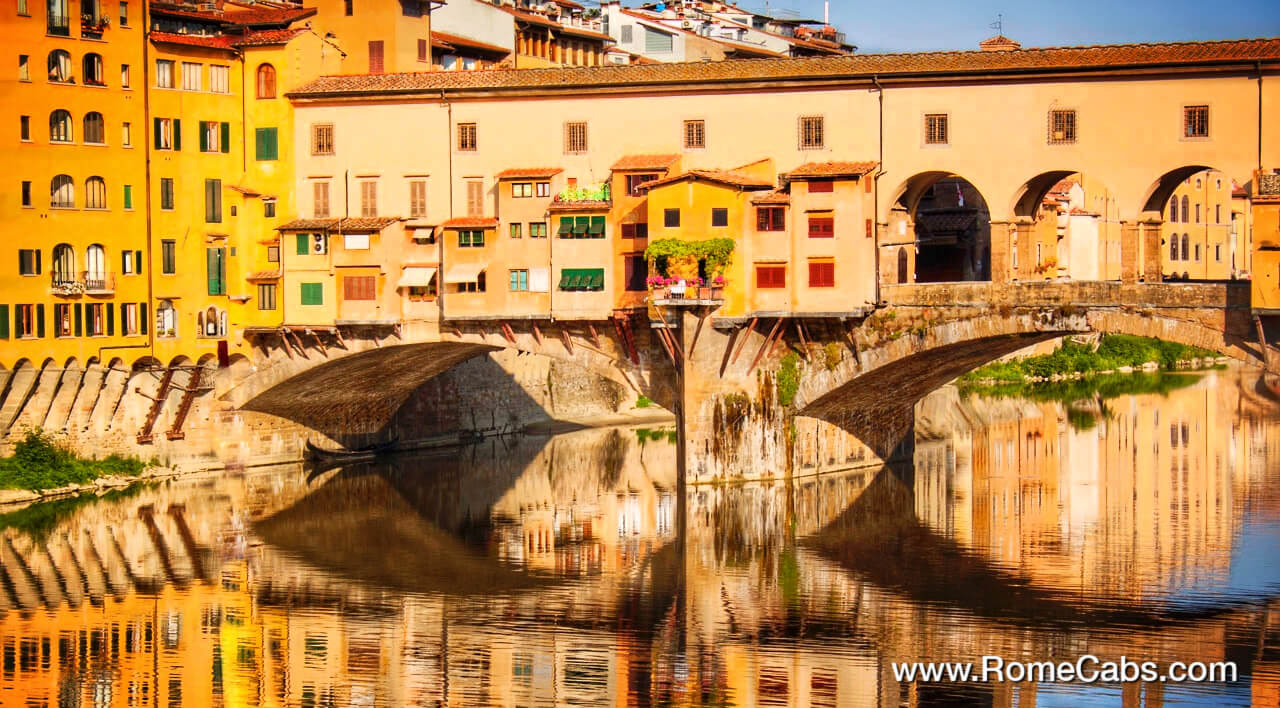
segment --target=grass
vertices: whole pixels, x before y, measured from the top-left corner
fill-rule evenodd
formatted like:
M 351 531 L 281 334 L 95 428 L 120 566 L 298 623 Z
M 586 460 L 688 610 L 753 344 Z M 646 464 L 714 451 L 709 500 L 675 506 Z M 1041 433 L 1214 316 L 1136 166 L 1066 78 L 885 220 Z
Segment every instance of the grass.
M 653 401 L 644 394 L 639 395 L 635 404 L 635 407 L 639 409 L 647 408 L 653 405 Z
M 1034 383 L 1005 383 L 993 385 L 960 384 L 961 396 L 974 395 L 985 398 L 1003 398 L 1027 400 L 1039 403 L 1058 402 L 1066 407 L 1069 424 L 1078 431 L 1090 430 L 1098 421 L 1098 413 L 1107 414 L 1105 402 L 1122 396 L 1152 394 L 1164 396 L 1173 391 L 1190 386 L 1200 379 L 1200 375 L 1192 373 L 1168 373 L 1159 372 L 1094 376 L 1076 380 Z M 1091 404 L 1083 409 L 1079 404 Z
M 664 442 L 674 445 L 678 443 L 678 432 L 674 429 L 656 429 L 640 428 L 635 430 L 638 441 L 642 447 L 647 441 Z
M 144 471 L 147 464 L 136 458 L 112 455 L 102 459 L 88 459 L 79 457 L 56 442 L 39 429 L 29 431 L 23 439 L 15 445 L 14 454 L 6 458 L 0 458 L 0 489 L 25 489 L 36 491 L 76 484 L 84 484 L 106 476 L 135 476 Z
M 1216 358 L 1217 354 L 1203 349 L 1173 342 L 1127 335 L 1104 335 L 1096 351 L 1089 346 L 1066 340 L 1051 354 L 994 362 L 961 376 L 961 384 L 976 384 L 980 382 L 992 382 L 996 384 L 1021 384 L 1031 378 L 1047 378 L 1054 375 L 1080 374 L 1091 375 L 1103 371 L 1113 371 L 1125 366 L 1137 368 L 1148 362 L 1156 362 L 1163 369 L 1174 369 L 1179 362 L 1194 359 Z
M 135 495 L 150 485 L 143 482 L 136 482 L 125 488 L 113 490 L 99 496 L 90 491 L 76 496 L 30 505 L 12 512 L 0 514 L 0 529 L 10 528 L 21 532 L 37 540 L 42 540 L 48 537 L 49 533 L 77 510 L 87 505 L 100 501 L 110 502 L 126 499 Z

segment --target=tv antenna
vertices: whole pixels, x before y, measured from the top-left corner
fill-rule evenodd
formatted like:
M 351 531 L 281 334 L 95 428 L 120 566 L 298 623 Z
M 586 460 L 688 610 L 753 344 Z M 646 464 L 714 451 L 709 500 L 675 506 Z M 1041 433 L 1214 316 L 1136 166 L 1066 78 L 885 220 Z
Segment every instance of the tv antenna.
M 989 25 L 989 27 L 996 30 L 998 36 L 1003 36 L 1003 29 L 1002 14 L 997 14 L 997 20 Z

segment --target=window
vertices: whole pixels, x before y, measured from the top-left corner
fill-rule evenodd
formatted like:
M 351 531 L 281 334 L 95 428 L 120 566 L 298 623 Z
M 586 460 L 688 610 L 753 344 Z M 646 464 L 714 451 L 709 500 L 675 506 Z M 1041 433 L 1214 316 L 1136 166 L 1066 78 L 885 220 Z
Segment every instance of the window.
M 172 178 L 160 178 L 160 184 L 161 210 L 174 210 L 174 183 Z
M 269 64 L 263 64 L 258 67 L 257 74 L 256 99 L 272 99 L 276 97 L 276 73 L 274 67 Z
M 1181 222 L 1186 223 L 1190 221 L 1189 199 L 1187 195 L 1183 195 L 1181 203 Z
M 74 182 L 69 175 L 62 174 L 54 177 L 51 181 L 51 207 L 58 208 L 75 208 Z
M 53 248 L 52 282 L 56 285 L 75 282 L 77 268 L 74 250 L 69 244 L 59 244 Z
M 70 83 L 74 81 L 72 71 L 71 58 L 69 52 L 59 49 L 51 52 L 48 56 L 48 78 L 50 82 L 61 83 Z
M 1182 260 L 1186 261 L 1190 259 L 1190 248 L 1189 235 L 1184 233 L 1182 236 L 1181 249 Z
M 513 239 L 518 239 L 522 237 L 522 224 L 518 222 L 514 222 L 509 225 L 509 236 Z
M 221 179 L 205 179 L 206 223 L 222 223 L 222 204 L 221 183 Z
M 1195 260 L 1198 263 L 1201 259 L 1201 244 L 1195 244 L 1194 248 Z
M 1215 262 L 1222 262 L 1221 248 L 1221 244 L 1215 244 L 1214 248 L 1215 258 Z
M 172 275 L 176 274 L 176 240 L 166 239 L 161 241 L 162 259 L 162 274 L 167 275 Z
M 645 222 L 638 222 L 636 223 L 625 223 L 621 225 L 621 237 L 625 239 L 644 238 L 648 238 L 648 224 Z
M 278 128 L 270 127 L 272 128 L 257 128 L 255 131 L 255 156 L 257 161 L 273 161 L 278 159 Z
M 483 182 L 480 180 L 469 180 L 467 183 L 467 215 L 472 216 L 479 217 L 484 215 L 484 195 Z
M 358 234 L 345 234 L 343 237 L 343 246 L 345 250 L 369 250 L 370 246 L 370 234 L 366 233 Z
M 644 37 L 644 48 L 643 55 L 669 53 L 673 52 L 674 38 L 674 34 L 657 30 L 646 26 L 642 26 Z
M 344 16 L 353 16 L 353 0 L 344 0 Z
M 756 287 L 759 289 L 776 289 L 785 288 L 786 284 L 786 270 L 785 265 L 761 265 L 757 264 L 755 268 L 756 280 Z
M 141 251 L 133 251 L 125 250 L 121 252 L 121 273 L 125 275 L 137 275 L 142 273 Z
M 1214 223 L 1218 224 L 1222 224 L 1221 215 L 1221 205 L 1219 204 L 1215 206 Z
M 680 226 L 680 209 L 676 208 L 673 209 L 669 208 L 664 210 L 664 227 L 669 228 L 676 228 Z
M 565 124 L 565 136 L 564 151 L 570 154 L 587 152 L 588 147 L 587 132 L 587 123 L 583 122 L 569 122 Z
M 119 3 L 119 22 L 121 26 L 128 26 L 128 2 L 121 0 Z
M 833 260 L 809 260 L 809 287 L 814 288 L 822 287 L 825 288 L 835 286 L 834 279 L 835 265 Z
M 536 197 L 546 197 L 550 196 L 550 182 L 538 182 L 536 185 Z
M 271 311 L 276 309 L 276 284 L 272 283 L 261 283 L 257 285 L 258 305 L 258 310 L 263 311 Z
M 807 191 L 810 193 L 832 193 L 834 190 L 834 184 L 833 180 L 825 179 L 820 180 L 812 180 L 807 183 Z
M 25 142 L 27 141 L 31 141 L 30 120 L 29 116 L 24 115 L 20 117 L 20 139 Z
M 153 125 L 154 148 L 158 150 L 181 150 L 181 144 L 180 119 L 154 118 Z
M 128 64 L 121 64 L 121 87 L 126 89 L 130 88 L 131 83 L 130 78 L 130 68 Z
M 322 123 L 312 125 L 312 155 L 334 155 L 334 139 L 333 124 L 329 123 Z
M 808 116 L 799 118 L 799 149 L 823 149 L 825 144 L 824 118 L 819 116 Z
M 1175 195 L 1170 198 L 1169 209 L 1169 222 L 1178 222 L 1178 199 Z
M 47 34 L 61 36 L 70 36 L 70 16 L 67 0 L 48 0 L 47 9 Z
M 686 150 L 701 149 L 705 149 L 705 121 L 701 120 L 688 120 L 684 122 L 684 146 Z
M 103 336 L 106 332 L 104 317 L 105 304 L 101 303 L 85 304 L 86 330 L 86 336 Z
M 29 56 L 24 54 L 19 56 L 18 69 L 18 79 L 21 81 L 30 81 L 29 60 Z
M 300 304 L 306 306 L 318 306 L 323 304 L 323 283 L 300 283 Z
M 280 263 L 280 246 L 277 245 L 267 246 L 267 253 L 266 257 L 268 262 L 273 263 Z
M 418 179 L 409 181 L 410 193 L 410 198 L 409 213 L 410 217 L 425 217 L 427 212 L 427 184 L 426 180 Z
M 20 16 L 30 16 L 29 10 L 27 4 L 28 0 L 17 0 L 17 14 Z
M 558 288 L 563 291 L 579 291 L 598 292 L 604 289 L 604 268 L 564 268 L 561 272 L 561 279 Z
M 67 110 L 59 109 L 52 112 L 50 116 L 50 142 L 73 142 L 73 127 L 71 115 Z
M 785 231 L 785 207 L 757 207 L 757 231 Z
M 458 125 L 457 144 L 458 151 L 473 151 L 477 150 L 477 124 L 473 123 L 462 123 Z
M 364 217 L 377 217 L 377 182 L 369 180 L 361 182 L 361 215 Z
M 182 86 L 183 90 L 192 91 L 199 91 L 203 90 L 203 65 L 198 63 L 190 62 L 182 62 Z
M 84 84 L 94 86 L 106 86 L 105 74 L 102 57 L 95 53 L 88 53 L 83 57 L 82 64 L 82 75 Z
M 645 195 L 645 191 L 642 186 L 647 183 L 659 179 L 660 175 L 652 173 L 645 173 L 641 174 L 629 174 L 625 176 L 627 195 L 639 197 Z
M 810 214 L 808 218 L 808 234 L 810 238 L 834 238 L 834 217 L 829 212 L 821 214 Z
M 19 274 L 25 276 L 41 275 L 41 251 L 37 249 L 19 249 Z
M 376 299 L 376 276 L 343 276 L 343 300 L 371 301 Z
M 174 61 L 170 60 L 156 59 L 156 88 L 174 88 Z
M 1050 110 L 1048 124 L 1048 144 L 1066 144 L 1076 142 L 1076 128 L 1077 124 L 1076 111 L 1072 110 Z
M 420 62 L 424 62 L 429 61 L 428 45 L 426 39 L 417 39 L 417 60 Z
M 263 211 L 264 218 L 274 218 L 276 215 L 276 201 L 273 199 L 263 199 Z
M 728 227 L 728 208 L 713 208 L 711 212 L 711 227 Z
M 209 295 L 226 295 L 226 248 L 207 248 L 206 252 L 207 260 L 207 282 Z
M 1184 137 L 1191 138 L 1209 137 L 1209 107 L 1206 105 L 1184 106 Z
M 512 198 L 528 198 L 533 196 L 533 187 L 532 183 L 524 182 L 526 183 L 512 183 L 511 188 Z
M 295 235 L 296 250 L 295 253 L 300 256 L 307 255 L 322 255 L 327 253 L 328 241 L 327 235 L 323 233 L 299 233 Z
M 87 179 L 85 183 L 85 209 L 105 209 L 107 205 L 106 198 L 106 188 L 105 181 L 100 176 L 94 176 Z
M 648 263 L 643 254 L 624 255 L 624 274 L 625 290 L 631 292 L 642 292 L 646 290 L 646 280 L 648 276 Z
M 925 143 L 932 145 L 945 145 L 949 143 L 948 126 L 948 116 L 945 114 L 927 114 L 925 117 Z
M 634 25 L 623 25 L 621 28 L 621 36 L 620 41 L 625 44 L 629 44 L 633 42 Z
M 84 116 L 83 123 L 83 138 L 85 143 L 98 144 L 105 144 L 105 122 L 101 113 L 95 112 L 89 112 Z
M 176 309 L 171 300 L 162 300 L 156 309 L 155 334 L 161 337 L 173 337 L 177 335 L 176 328 L 178 320 Z
M 528 224 L 529 228 L 529 238 L 547 238 L 547 224 L 544 222 L 531 222 Z
M 70 304 L 55 304 L 54 309 L 54 337 L 68 337 L 73 335 L 71 308 Z
M 21 181 L 21 203 L 23 207 L 32 207 L 32 191 L 31 187 L 32 183 L 28 180 Z
M 378 40 L 368 42 L 368 73 L 373 74 L 379 74 L 384 72 L 384 52 L 383 41 Z
M 121 132 L 121 144 L 125 147 L 132 147 L 131 136 L 131 124 L 128 122 L 123 122 Z
M 1195 219 L 1194 223 L 1201 223 L 1201 206 L 1198 202 L 1194 207 Z
M 36 337 L 35 325 L 38 320 L 35 313 L 35 306 L 28 304 L 19 304 L 15 306 L 15 315 L 14 324 L 16 337 L 21 338 Z
M 528 280 L 529 272 L 527 269 L 509 270 L 509 289 L 514 292 L 527 292 L 529 288 Z
M 138 303 L 121 303 L 121 335 L 137 335 L 139 331 Z
M 484 230 L 459 230 L 458 235 L 459 240 L 458 244 L 460 248 L 484 247 Z
M 313 185 L 313 218 L 328 218 L 330 214 L 329 186 L 329 182 L 315 182 Z
M 229 85 L 229 67 L 220 65 L 209 65 L 209 89 L 211 92 L 225 94 L 230 92 Z
M 86 270 L 84 276 L 87 289 L 100 290 L 106 289 L 107 285 L 105 249 L 101 244 L 92 244 L 87 248 L 85 262 Z

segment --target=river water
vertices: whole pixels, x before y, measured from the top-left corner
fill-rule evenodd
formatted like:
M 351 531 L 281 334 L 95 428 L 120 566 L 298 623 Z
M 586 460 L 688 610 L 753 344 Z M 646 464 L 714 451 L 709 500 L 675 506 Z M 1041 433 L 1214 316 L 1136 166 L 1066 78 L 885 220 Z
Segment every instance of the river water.
M 1045 706 L 1278 705 L 1280 687 L 1280 408 L 1257 392 L 1256 376 L 1218 371 L 1077 390 L 975 394 L 946 386 L 918 405 L 913 458 L 886 466 L 859 465 L 786 481 L 689 487 L 679 503 L 673 434 L 660 429 L 593 429 L 558 436 L 491 439 L 465 449 L 313 474 L 299 465 L 258 468 L 129 489 L 100 499 L 65 500 L 0 515 L 0 706 L 559 706 L 563 705 L 852 706 L 947 705 Z M 898 681 L 894 661 L 978 662 L 987 654 L 1013 661 L 1118 660 L 1236 662 L 1237 680 L 1196 684 Z

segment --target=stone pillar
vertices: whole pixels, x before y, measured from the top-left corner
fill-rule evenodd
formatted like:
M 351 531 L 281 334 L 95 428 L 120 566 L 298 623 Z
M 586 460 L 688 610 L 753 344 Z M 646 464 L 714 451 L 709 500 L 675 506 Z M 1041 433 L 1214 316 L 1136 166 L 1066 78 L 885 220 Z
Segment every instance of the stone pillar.
M 1011 233 L 1015 234 L 1017 253 L 1017 266 L 1014 270 L 1014 278 L 1021 280 L 1031 279 L 1036 266 L 1035 247 L 1034 221 L 1027 217 L 1018 217 L 1011 227 Z
M 1140 261 L 1142 265 L 1142 278 L 1147 283 L 1158 283 L 1162 281 L 1162 258 L 1163 250 L 1161 246 L 1162 222 L 1158 220 L 1149 220 L 1140 223 L 1142 233 Z
M 990 265 L 991 283 L 1005 283 L 1010 281 L 1013 274 L 1011 262 L 1012 256 L 1013 225 L 1009 222 L 992 221 L 990 225 Z
M 1121 221 L 1121 242 L 1120 275 L 1122 283 L 1130 284 L 1137 282 L 1141 271 L 1142 231 L 1141 225 L 1134 221 Z

